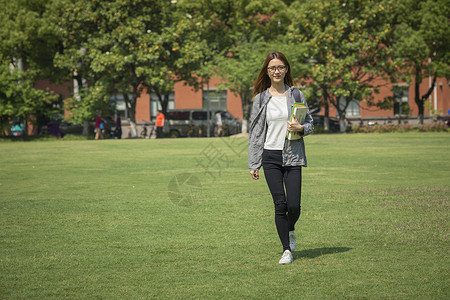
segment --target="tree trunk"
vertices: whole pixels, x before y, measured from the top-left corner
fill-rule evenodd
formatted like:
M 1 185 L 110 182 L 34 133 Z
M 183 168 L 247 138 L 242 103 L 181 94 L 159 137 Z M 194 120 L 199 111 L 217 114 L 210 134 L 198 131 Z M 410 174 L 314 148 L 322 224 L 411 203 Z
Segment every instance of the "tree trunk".
M 343 114 L 339 113 L 339 119 L 340 131 L 341 133 L 345 133 L 347 128 L 345 117 L 345 113 Z
M 414 97 L 416 105 L 417 105 L 419 113 L 419 121 L 422 126 L 424 122 L 424 104 L 425 102 L 431 94 L 433 90 L 436 83 L 437 76 L 436 72 L 434 73 L 433 78 L 432 84 L 431 86 L 426 93 L 422 96 L 420 96 L 420 85 L 422 81 L 421 70 L 422 69 L 416 68 L 415 81 L 415 97 Z
M 10 129 L 9 122 L 9 118 L 5 116 L 0 116 L 0 136 L 6 136 L 8 135 L 9 127 Z
M 162 94 L 158 91 L 160 90 L 153 89 L 153 91 L 156 95 L 158 98 L 161 108 L 162 113 L 166 116 L 167 115 L 169 99 L 170 95 L 168 94 Z
M 243 118 L 242 122 L 241 131 L 243 133 L 247 133 L 249 127 L 252 107 L 251 96 L 251 94 L 247 91 L 251 91 L 249 87 L 246 91 L 241 91 L 239 95 L 241 99 L 243 108 Z
M 81 101 L 81 95 L 80 91 L 82 91 L 84 87 L 83 85 L 84 83 L 82 77 L 75 71 L 74 71 L 72 76 L 73 80 L 73 92 L 75 101 Z M 83 128 L 82 135 L 84 136 L 88 136 L 90 132 L 89 131 L 89 120 L 88 122 L 87 120 L 83 122 Z M 85 96 L 85 93 L 82 94 Z
M 419 76 L 416 75 L 415 86 L 415 102 L 418 108 L 419 113 L 418 114 L 419 118 L 419 122 L 422 126 L 424 122 L 424 104 L 420 96 L 420 89 L 419 91 L 420 84 L 418 81 Z
M 123 91 L 123 97 L 128 110 L 130 122 L 130 129 L 131 137 L 133 138 L 137 137 L 136 120 L 135 116 L 136 110 L 136 96 L 134 93 L 133 96 L 134 99 L 130 99 L 127 93 Z
M 241 133 L 247 133 L 248 131 L 249 125 L 248 127 L 249 122 L 248 120 L 244 118 L 242 121 L 241 129 Z
M 418 107 L 419 122 L 422 126 L 424 123 L 424 101 L 421 99 L 417 100 L 416 99 L 416 103 Z
M 89 123 L 88 121 L 84 121 L 83 124 L 83 128 L 82 135 L 87 136 L 89 135 Z
M 161 101 L 161 105 L 163 114 L 166 115 L 167 115 L 169 99 L 170 94 L 169 96 L 169 94 L 165 94 L 163 98 L 163 101 Z
M 328 91 L 326 87 L 323 87 L 324 96 L 323 97 L 324 115 L 324 129 L 325 131 L 329 131 L 330 130 L 329 121 L 329 96 Z
M 324 111 L 325 109 L 324 116 L 324 129 L 325 131 L 329 131 L 330 130 L 329 121 L 329 107 L 328 100 L 326 100 L 324 106 Z
M 28 121 L 24 118 L 23 120 L 24 126 L 22 134 L 22 136 L 28 136 L 28 131 L 29 127 L 28 125 Z

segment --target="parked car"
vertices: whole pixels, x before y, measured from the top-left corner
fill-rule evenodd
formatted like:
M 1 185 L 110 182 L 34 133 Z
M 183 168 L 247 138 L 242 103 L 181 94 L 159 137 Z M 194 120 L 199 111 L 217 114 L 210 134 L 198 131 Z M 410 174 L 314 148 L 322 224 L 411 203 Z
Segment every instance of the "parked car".
M 78 123 L 72 123 L 64 121 L 60 123 L 60 129 L 63 136 L 69 134 L 78 135 L 82 135 L 83 131 L 83 125 L 82 125 Z
M 10 130 L 13 136 L 23 136 L 24 130 L 24 124 L 19 121 L 16 121 L 12 123 Z
M 82 135 L 84 127 L 83 124 L 77 123 L 73 123 L 66 121 L 57 121 L 52 125 L 50 121 L 43 129 L 43 133 L 55 135 L 50 128 L 58 126 L 58 131 L 60 131 L 61 137 L 68 135 Z M 102 119 L 104 126 L 103 132 L 104 138 L 114 138 L 115 126 L 115 121 L 111 117 L 107 116 Z M 92 133 L 94 132 L 95 122 L 89 122 L 88 127 L 89 132 Z
M 208 111 L 192 109 L 190 110 L 173 110 L 167 112 L 166 119 L 169 125 L 169 133 L 171 137 L 206 137 L 208 128 Z M 241 131 L 241 124 L 239 120 L 226 111 L 221 112 L 222 122 L 222 135 L 227 136 L 240 133 Z M 215 116 L 216 112 L 210 112 L 209 124 L 210 136 L 216 136 L 217 132 Z
M 320 115 L 312 115 L 313 119 L 313 123 L 314 125 L 317 129 L 322 128 L 323 130 L 325 124 L 325 120 L 324 116 Z M 329 126 L 329 130 L 333 132 L 336 132 L 340 130 L 339 120 L 337 118 L 329 117 L 329 123 L 328 121 Z
M 443 120 L 445 125 L 449 128 L 450 126 L 450 117 L 445 117 L 447 118 L 443 118 L 445 119 Z

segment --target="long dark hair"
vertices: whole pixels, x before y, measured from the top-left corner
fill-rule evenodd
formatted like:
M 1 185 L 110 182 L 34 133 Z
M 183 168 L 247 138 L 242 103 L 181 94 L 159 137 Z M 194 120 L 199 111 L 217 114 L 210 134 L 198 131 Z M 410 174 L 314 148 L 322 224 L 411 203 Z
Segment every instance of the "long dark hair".
M 290 86 L 293 86 L 293 80 L 291 74 L 291 70 L 290 65 L 287 59 L 283 53 L 279 52 L 270 52 L 267 56 L 257 79 L 254 84 L 253 94 L 253 98 L 258 94 L 265 90 L 271 86 L 271 81 L 268 75 L 267 67 L 270 61 L 274 59 L 278 59 L 282 61 L 288 68 L 284 78 L 284 83 Z

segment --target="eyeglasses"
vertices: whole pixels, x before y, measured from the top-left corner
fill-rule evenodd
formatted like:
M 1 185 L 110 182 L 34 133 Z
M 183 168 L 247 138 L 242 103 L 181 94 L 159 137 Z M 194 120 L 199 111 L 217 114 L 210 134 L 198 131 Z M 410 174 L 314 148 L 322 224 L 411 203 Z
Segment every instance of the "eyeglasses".
M 280 72 L 285 72 L 287 70 L 287 66 L 281 65 L 279 66 L 272 66 L 267 68 L 270 73 L 275 73 L 277 69 Z

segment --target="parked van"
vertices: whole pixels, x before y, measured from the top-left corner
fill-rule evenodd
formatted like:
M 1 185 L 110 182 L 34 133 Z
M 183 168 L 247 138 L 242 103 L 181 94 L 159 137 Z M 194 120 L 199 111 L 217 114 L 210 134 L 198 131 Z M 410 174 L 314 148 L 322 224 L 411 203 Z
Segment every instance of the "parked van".
M 182 110 L 172 110 L 167 112 L 166 120 L 169 126 L 170 137 L 207 137 L 208 119 L 207 111 L 195 109 L 186 110 Z M 237 134 L 241 132 L 241 122 L 238 120 L 227 111 L 221 112 L 222 126 L 222 136 L 227 136 Z M 217 112 L 210 112 L 210 118 L 209 122 L 210 126 L 210 137 L 217 136 L 217 129 L 215 116 Z

